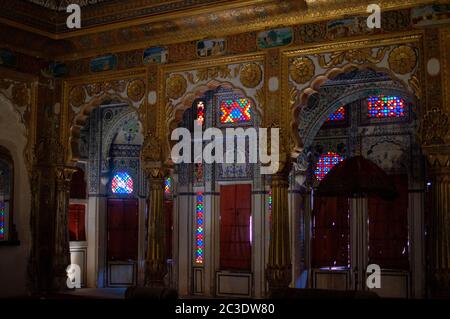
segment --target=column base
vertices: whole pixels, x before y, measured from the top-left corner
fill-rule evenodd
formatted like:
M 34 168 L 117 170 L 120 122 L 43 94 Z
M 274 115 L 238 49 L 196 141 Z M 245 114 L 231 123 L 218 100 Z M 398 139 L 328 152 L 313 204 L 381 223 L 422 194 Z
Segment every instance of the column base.
M 266 278 L 269 284 L 269 289 L 272 293 L 275 290 L 280 290 L 288 288 L 292 280 L 292 265 L 280 266 L 271 266 L 269 265 L 266 270 Z
M 148 287 L 165 287 L 165 283 L 164 279 L 167 273 L 167 266 L 165 262 L 159 261 L 146 261 L 145 270 L 145 286 Z
M 432 282 L 433 296 L 438 298 L 441 297 L 449 298 L 450 296 L 450 269 L 440 269 L 438 270 L 434 270 L 433 273 L 432 278 Z

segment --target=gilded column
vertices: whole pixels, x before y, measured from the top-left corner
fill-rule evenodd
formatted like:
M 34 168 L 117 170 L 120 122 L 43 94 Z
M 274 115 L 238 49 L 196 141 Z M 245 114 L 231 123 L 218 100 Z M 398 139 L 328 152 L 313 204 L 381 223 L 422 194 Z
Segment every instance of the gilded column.
M 150 183 L 150 191 L 147 200 L 148 213 L 147 242 L 147 248 L 145 278 L 146 285 L 152 287 L 164 286 L 164 278 L 167 273 L 167 268 L 165 250 L 165 226 L 164 209 L 164 176 L 161 168 L 156 168 L 145 171 Z
M 428 159 L 431 182 L 431 204 L 430 214 L 431 227 L 430 231 L 431 249 L 427 254 L 431 256 L 431 281 L 433 293 L 437 296 L 443 295 L 448 297 L 450 293 L 450 154 L 450 93 L 449 89 L 450 61 L 449 49 L 450 45 L 450 30 L 435 28 L 426 28 L 424 35 L 424 50 L 426 69 L 424 83 L 426 108 L 421 112 L 419 136 L 421 140 L 422 148 Z
M 288 200 L 288 174 L 283 171 L 272 176 L 271 186 L 272 192 L 272 216 L 271 231 L 269 247 L 269 259 L 266 271 L 266 277 L 268 281 L 270 291 L 287 288 L 292 280 L 292 269 L 290 243 L 289 221 Z
M 56 209 L 54 223 L 54 240 L 52 268 L 53 274 L 53 289 L 60 290 L 67 288 L 66 284 L 67 276 L 66 269 L 70 263 L 69 235 L 68 222 L 68 212 L 70 193 L 70 185 L 72 176 L 76 169 L 72 167 L 60 166 L 55 167 L 56 189 L 56 194 L 55 198 L 56 202 Z
M 438 159 L 432 157 L 432 184 L 431 188 L 432 196 L 432 268 L 432 276 L 433 286 L 435 294 L 448 294 L 450 291 L 450 156 L 443 156 Z

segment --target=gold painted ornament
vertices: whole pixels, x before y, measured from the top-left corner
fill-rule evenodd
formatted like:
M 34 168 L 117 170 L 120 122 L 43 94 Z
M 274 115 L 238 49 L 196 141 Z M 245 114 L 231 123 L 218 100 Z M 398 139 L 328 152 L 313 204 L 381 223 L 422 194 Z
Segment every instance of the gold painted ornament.
M 243 66 L 240 71 L 240 80 L 243 85 L 248 88 L 253 88 L 259 85 L 262 79 L 262 71 L 260 66 L 256 63 L 248 63 Z
M 22 84 L 23 85 L 14 85 L 12 89 L 12 99 L 15 104 L 20 107 L 22 107 L 28 104 L 29 102 L 29 94 L 26 85 Z
M 69 98 L 70 102 L 70 104 L 74 107 L 78 107 L 82 105 L 85 101 L 86 97 L 86 94 L 84 88 L 81 86 L 76 86 L 71 90 Z
M 290 69 L 290 74 L 292 79 L 298 84 L 303 84 L 308 82 L 313 77 L 315 72 L 315 68 L 314 64 L 312 60 L 306 57 L 299 57 L 295 59 L 292 62 Z
M 90 96 L 97 95 L 101 93 L 103 89 L 103 87 L 102 83 L 93 83 L 95 84 L 90 84 L 86 87 L 88 95 Z
M 394 49 L 390 54 L 388 60 L 390 68 L 397 74 L 406 74 L 412 72 L 417 62 L 417 57 L 414 49 L 409 46 L 403 45 Z
M 145 93 L 145 85 L 143 81 L 139 79 L 137 79 L 132 81 L 128 84 L 127 93 L 128 97 L 135 102 L 136 102 L 140 101 L 143 97 Z
M 187 82 L 185 78 L 181 75 L 180 74 L 177 74 L 170 76 L 167 80 L 166 88 L 167 96 L 172 99 L 177 99 L 181 97 L 185 92 L 187 87 Z

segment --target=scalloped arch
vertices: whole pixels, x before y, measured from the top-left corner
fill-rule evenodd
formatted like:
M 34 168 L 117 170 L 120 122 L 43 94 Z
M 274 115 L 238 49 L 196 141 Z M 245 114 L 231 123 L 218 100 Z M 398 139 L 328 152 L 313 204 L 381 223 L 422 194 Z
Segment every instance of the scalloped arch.
M 186 94 L 173 108 L 171 115 L 167 120 L 166 125 L 167 123 L 168 131 L 167 140 L 170 146 L 170 136 L 173 129 L 181 122 L 184 112 L 191 107 L 193 103 L 196 99 L 200 98 L 207 92 L 222 87 L 226 89 L 230 89 L 234 92 L 242 95 L 249 99 L 255 107 L 256 111 L 261 119 L 263 112 L 260 106 L 256 103 L 254 99 L 247 94 L 244 90 L 236 86 L 229 82 L 223 81 L 212 80 L 207 83 L 197 86 L 194 90 Z
M 301 113 L 307 105 L 309 99 L 313 94 L 318 93 L 320 88 L 326 81 L 334 79 L 338 75 L 357 70 L 367 70 L 367 69 L 387 74 L 392 80 L 401 84 L 404 89 L 400 92 L 416 99 L 417 99 L 413 92 L 414 92 L 410 86 L 403 81 L 399 79 L 387 68 L 381 68 L 371 64 L 363 64 L 361 65 L 350 63 L 340 67 L 332 68 L 325 73 L 318 76 L 312 80 L 310 85 L 301 92 L 298 98 L 298 103 L 292 107 L 292 120 L 290 124 L 291 133 L 296 143 L 296 149 L 300 149 L 302 150 L 307 146 L 308 140 L 311 134 L 317 133 L 317 126 L 320 130 L 321 121 L 325 121 L 327 115 L 321 114 L 317 114 L 314 120 L 315 125 L 311 129 L 312 131 L 308 132 L 302 136 L 299 133 L 299 129 L 301 120 Z M 348 96 L 343 97 L 344 102 L 349 103 L 351 102 L 352 98 Z M 328 113 L 333 111 L 331 104 Z M 354 96 L 360 96 L 361 92 L 354 92 L 360 94 Z M 301 153 L 297 152 L 297 156 Z
M 103 93 L 104 94 L 95 97 L 88 103 L 81 106 L 79 111 L 73 120 L 70 127 L 69 132 L 69 140 L 68 157 L 67 162 L 72 165 L 78 161 L 80 156 L 79 151 L 79 145 L 80 131 L 86 123 L 89 116 L 93 110 L 101 105 L 108 100 L 116 100 L 127 104 L 131 108 L 137 112 L 139 111 L 133 106 L 133 102 L 129 98 L 125 98 L 117 94 Z

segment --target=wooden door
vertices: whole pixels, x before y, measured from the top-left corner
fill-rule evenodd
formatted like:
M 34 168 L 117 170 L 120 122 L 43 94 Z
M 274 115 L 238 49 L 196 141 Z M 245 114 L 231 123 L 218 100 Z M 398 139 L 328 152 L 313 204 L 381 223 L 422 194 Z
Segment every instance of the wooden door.
M 108 205 L 107 232 L 108 236 L 107 243 L 107 255 L 108 261 L 118 261 L 137 260 L 138 256 L 138 203 L 137 199 L 108 199 Z
M 251 184 L 239 184 L 237 185 L 231 185 L 221 186 L 220 197 L 220 266 L 221 270 L 230 270 L 251 271 Z

